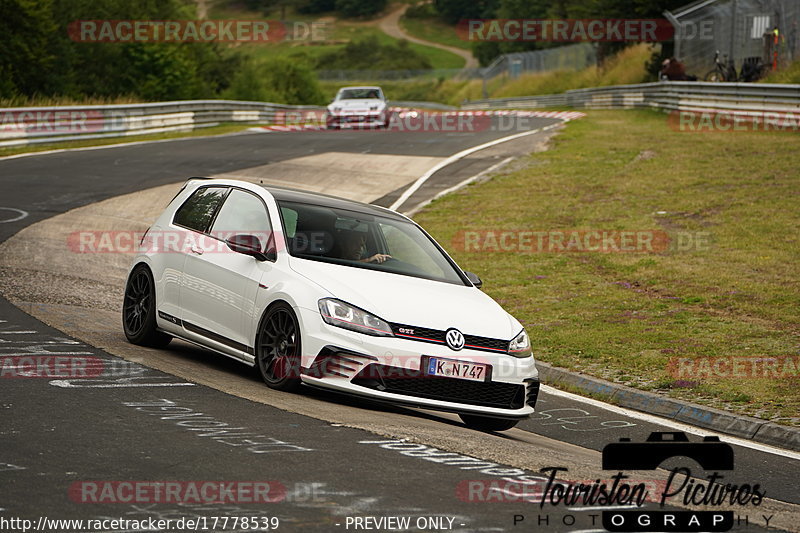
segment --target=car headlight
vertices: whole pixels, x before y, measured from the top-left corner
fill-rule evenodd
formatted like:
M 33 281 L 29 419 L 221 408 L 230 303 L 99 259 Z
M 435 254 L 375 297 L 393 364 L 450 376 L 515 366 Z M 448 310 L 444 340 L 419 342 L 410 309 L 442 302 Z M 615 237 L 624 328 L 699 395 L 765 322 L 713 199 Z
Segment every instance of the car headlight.
M 363 310 L 336 299 L 328 298 L 320 299 L 318 303 L 322 318 L 327 324 L 374 336 L 394 336 L 392 332 L 391 328 L 387 322 Z
M 508 353 L 514 357 L 523 358 L 531 356 L 532 352 L 529 338 L 524 329 L 510 342 Z

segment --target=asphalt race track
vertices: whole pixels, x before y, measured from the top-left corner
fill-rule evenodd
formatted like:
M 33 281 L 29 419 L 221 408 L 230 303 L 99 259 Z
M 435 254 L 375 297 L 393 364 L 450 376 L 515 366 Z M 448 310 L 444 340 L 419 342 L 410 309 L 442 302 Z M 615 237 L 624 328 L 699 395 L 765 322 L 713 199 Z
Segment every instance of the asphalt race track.
M 114 352 L 122 334 L 118 319 L 106 327 L 118 332 L 105 351 L 78 338 L 82 317 L 75 315 L 74 336 L 58 331 L 0 298 L 0 357 L 80 355 L 92 358 L 104 373 L 91 380 L 0 379 L 0 531 L 21 531 L 3 518 L 27 518 L 42 531 L 110 531 L 99 527 L 53 527 L 49 519 L 172 520 L 171 530 L 249 531 L 253 523 L 279 531 L 603 531 L 600 507 L 543 505 L 515 497 L 517 485 L 509 485 L 501 498 L 481 491 L 486 482 L 506 482 L 539 473 L 543 467 L 567 467 L 577 480 L 610 479 L 614 472 L 602 472 L 600 450 L 623 436 L 640 443 L 653 431 L 677 431 L 673 425 L 546 390 L 540 396 L 536 415 L 508 432 L 487 435 L 465 429 L 455 416 L 369 403 L 309 389 L 301 395 L 277 393 L 261 385 L 251 369 L 188 344 L 175 342 L 159 354 L 128 345 Z M 342 179 L 324 186 L 358 195 L 361 183 L 346 180 L 345 165 L 383 161 L 404 168 L 426 167 L 463 150 L 518 132 L 492 129 L 476 132 L 305 131 L 239 134 L 0 159 L 0 242 L 43 220 L 115 197 L 182 181 L 190 175 L 235 175 L 261 168 L 272 182 L 282 181 L 268 169 L 285 169 L 294 186 L 341 162 Z M 735 469 L 725 473 L 725 483 L 759 485 L 770 501 L 738 510 L 732 531 L 765 531 L 766 518 L 784 530 L 799 531 L 800 493 L 796 490 L 799 454 L 722 437 L 734 447 Z M 511 157 L 526 154 L 545 138 L 544 132 L 476 152 L 438 172 L 401 206 L 406 212 L 440 192 Z M 221 482 L 260 487 L 262 499 L 253 502 L 245 495 L 208 502 L 131 501 L 117 482 Z M 415 178 L 412 171 L 372 192 L 376 204 L 392 205 Z M 638 472 L 639 479 L 663 481 L 667 471 Z M 542 117 L 529 123 L 534 130 L 559 123 Z M 153 531 L 130 523 L 112 531 Z M 647 502 L 643 510 L 681 510 Z M 40 288 L 68 294 L 69 285 Z M 194 528 L 174 521 L 199 518 Z M 47 261 L 32 253 L 32 261 Z

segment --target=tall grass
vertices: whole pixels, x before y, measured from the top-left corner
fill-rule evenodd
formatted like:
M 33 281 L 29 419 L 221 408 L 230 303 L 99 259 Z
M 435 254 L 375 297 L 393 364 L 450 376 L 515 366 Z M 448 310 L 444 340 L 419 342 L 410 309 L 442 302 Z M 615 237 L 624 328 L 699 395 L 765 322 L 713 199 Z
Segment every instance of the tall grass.
M 645 64 L 652 54 L 652 46 L 645 44 L 639 44 L 624 49 L 616 55 L 608 59 L 602 69 L 594 66 L 578 71 L 555 71 L 522 75 L 518 79 L 508 81 L 491 93 L 491 97 L 507 97 L 559 93 L 572 89 L 625 84 L 643 83 L 647 78 Z
M 795 61 L 786 68 L 778 71 L 772 72 L 760 81 L 764 83 L 800 84 L 800 61 Z

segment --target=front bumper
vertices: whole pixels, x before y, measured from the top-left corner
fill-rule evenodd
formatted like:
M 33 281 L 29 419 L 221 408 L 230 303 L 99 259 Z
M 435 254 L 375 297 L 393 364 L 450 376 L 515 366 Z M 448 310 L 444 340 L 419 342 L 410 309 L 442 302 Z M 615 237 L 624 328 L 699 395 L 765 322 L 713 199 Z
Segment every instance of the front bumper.
M 297 309 L 303 332 L 303 351 L 301 379 L 306 384 L 380 401 L 444 411 L 513 419 L 525 418 L 533 414 L 539 387 L 538 375 L 533 357 L 520 359 L 504 354 L 498 354 L 466 349 L 456 352 L 447 347 L 396 337 L 375 337 L 364 335 L 326 324 L 321 320 L 318 310 Z M 491 365 L 491 380 L 479 382 L 464 379 L 427 376 L 420 368 L 423 355 Z
M 326 125 L 329 127 L 366 127 L 383 126 L 386 122 L 386 115 L 382 113 L 356 114 L 339 113 L 335 114 L 329 113 L 326 117 Z

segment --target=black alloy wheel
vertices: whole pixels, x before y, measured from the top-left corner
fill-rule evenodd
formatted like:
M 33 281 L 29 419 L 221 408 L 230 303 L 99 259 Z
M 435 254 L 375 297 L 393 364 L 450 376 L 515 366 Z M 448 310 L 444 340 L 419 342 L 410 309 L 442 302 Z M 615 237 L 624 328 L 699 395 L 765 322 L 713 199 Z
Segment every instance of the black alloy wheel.
M 262 378 L 270 388 L 283 391 L 296 391 L 301 384 L 299 376 L 301 347 L 299 325 L 296 317 L 290 306 L 281 301 L 270 308 L 262 320 L 257 340 L 256 363 Z

